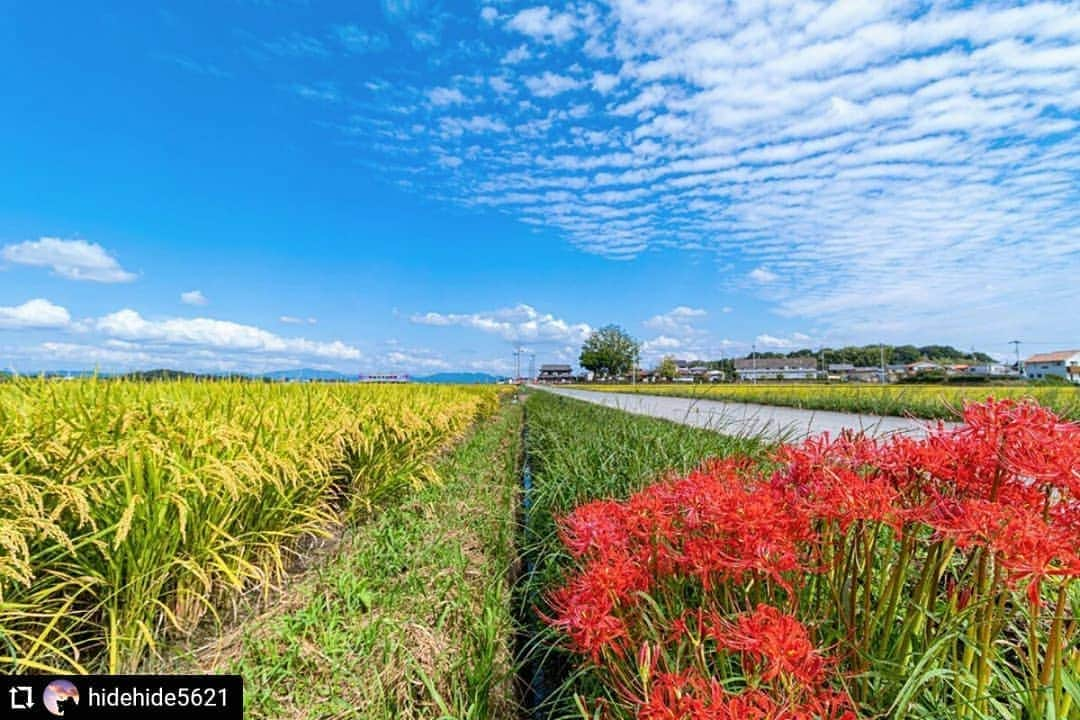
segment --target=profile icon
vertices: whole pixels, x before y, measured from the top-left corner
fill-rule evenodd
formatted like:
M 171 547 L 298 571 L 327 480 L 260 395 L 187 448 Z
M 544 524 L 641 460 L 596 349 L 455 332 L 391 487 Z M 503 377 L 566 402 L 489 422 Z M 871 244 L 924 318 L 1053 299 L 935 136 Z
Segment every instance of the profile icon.
M 58 679 L 50 682 L 46 687 L 43 694 L 43 702 L 47 710 L 53 715 L 59 717 L 73 717 L 77 715 L 76 711 L 79 703 L 79 692 L 76 686 L 71 681 L 64 679 Z

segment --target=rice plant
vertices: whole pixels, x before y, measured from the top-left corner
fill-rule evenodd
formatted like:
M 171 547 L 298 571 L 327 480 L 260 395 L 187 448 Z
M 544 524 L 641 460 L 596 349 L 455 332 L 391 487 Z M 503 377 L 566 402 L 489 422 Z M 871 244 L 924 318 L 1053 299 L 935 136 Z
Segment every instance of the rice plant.
M 497 389 L 430 386 L 283 385 L 243 382 L 196 382 L 142 383 L 96 379 L 83 381 L 18 380 L 0 385 L 0 668 L 9 672 L 133 671 L 166 637 L 189 633 L 203 621 L 214 621 L 241 592 L 271 592 L 312 539 L 333 533 L 340 524 L 369 516 L 387 496 L 436 480 L 431 463 L 436 452 L 497 406 Z

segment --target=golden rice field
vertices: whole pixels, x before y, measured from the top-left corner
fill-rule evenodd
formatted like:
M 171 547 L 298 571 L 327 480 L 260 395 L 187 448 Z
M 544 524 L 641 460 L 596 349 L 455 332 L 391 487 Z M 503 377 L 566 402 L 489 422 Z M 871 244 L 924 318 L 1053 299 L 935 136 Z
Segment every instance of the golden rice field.
M 305 385 L 188 381 L 153 383 L 100 380 L 71 381 L 23 380 L 0 384 L 0 672 L 132 672 L 165 641 L 192 632 L 200 623 L 221 621 L 242 593 L 269 593 L 317 538 L 372 512 L 386 498 L 435 479 L 432 461 L 441 449 L 498 406 L 497 387 Z
M 696 384 L 602 385 L 586 386 L 592 390 L 629 392 L 686 397 L 698 397 L 726 401 L 779 405 L 799 408 L 927 418 L 955 419 L 966 401 L 984 401 L 989 397 L 1001 399 L 1030 397 L 1066 418 L 1080 421 L 1080 387 L 1011 385 L 1005 386 L 889 385 L 836 385 L 783 383 L 697 385 Z

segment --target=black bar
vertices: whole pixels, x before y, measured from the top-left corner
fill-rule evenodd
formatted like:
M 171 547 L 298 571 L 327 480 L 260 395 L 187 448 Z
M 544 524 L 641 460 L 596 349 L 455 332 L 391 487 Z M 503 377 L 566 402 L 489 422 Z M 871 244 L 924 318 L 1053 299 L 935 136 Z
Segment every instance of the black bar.
M 59 676 L 37 675 L 0 675 L 0 718 L 22 719 L 53 718 L 100 720 L 115 718 L 193 719 L 243 720 L 243 681 L 240 675 L 83 675 Z

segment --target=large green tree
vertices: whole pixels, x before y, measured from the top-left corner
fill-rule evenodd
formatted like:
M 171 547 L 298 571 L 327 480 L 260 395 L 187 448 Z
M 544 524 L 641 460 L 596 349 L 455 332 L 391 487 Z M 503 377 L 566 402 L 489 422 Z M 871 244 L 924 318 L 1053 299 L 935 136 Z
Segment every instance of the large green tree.
M 639 343 L 618 325 L 608 325 L 593 332 L 585 341 L 579 359 L 580 366 L 591 371 L 601 378 L 606 378 L 630 372 L 636 363 L 639 352 Z
M 661 378 L 669 381 L 674 380 L 678 373 L 678 368 L 675 360 L 673 356 L 667 355 L 661 361 L 656 370 L 656 374 Z

